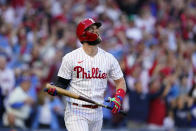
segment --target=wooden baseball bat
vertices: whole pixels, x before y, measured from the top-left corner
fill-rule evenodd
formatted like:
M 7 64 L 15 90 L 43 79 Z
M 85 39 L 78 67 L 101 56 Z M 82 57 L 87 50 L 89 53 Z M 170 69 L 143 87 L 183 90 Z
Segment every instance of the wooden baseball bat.
M 47 83 L 45 88 L 48 90 L 48 89 L 52 88 L 56 88 L 57 92 L 57 94 L 58 94 L 70 97 L 72 98 L 81 100 L 87 102 L 100 106 L 111 110 L 114 109 L 112 107 L 99 103 L 96 102 L 92 100 L 76 94 L 67 90 L 61 88 L 54 85 L 49 84 Z M 120 113 L 124 115 L 126 115 L 126 113 L 124 111 L 120 110 Z

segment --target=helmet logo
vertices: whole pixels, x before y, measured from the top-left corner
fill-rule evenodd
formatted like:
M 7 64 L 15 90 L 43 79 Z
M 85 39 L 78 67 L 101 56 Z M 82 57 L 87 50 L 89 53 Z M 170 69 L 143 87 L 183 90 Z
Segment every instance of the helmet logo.
M 88 19 L 93 23 L 95 23 L 95 21 L 91 18 Z

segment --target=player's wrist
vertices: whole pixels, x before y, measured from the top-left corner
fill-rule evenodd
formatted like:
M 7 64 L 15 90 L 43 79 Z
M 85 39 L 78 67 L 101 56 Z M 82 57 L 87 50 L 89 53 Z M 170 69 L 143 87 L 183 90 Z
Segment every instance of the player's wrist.
M 123 89 L 122 89 L 118 89 L 116 92 L 115 97 L 120 99 L 121 102 L 124 98 L 126 93 Z
M 123 100 L 124 99 L 120 96 L 116 96 L 116 98 L 120 100 L 121 103 Z

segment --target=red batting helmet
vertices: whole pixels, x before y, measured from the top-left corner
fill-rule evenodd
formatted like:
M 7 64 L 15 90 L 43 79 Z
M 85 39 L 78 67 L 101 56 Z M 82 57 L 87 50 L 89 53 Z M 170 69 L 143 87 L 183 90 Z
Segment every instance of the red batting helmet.
M 86 31 L 87 28 L 92 25 L 95 25 L 99 28 L 101 25 L 101 23 L 97 22 L 96 23 L 93 19 L 89 18 L 87 19 L 85 19 L 78 24 L 76 31 L 77 36 L 81 42 L 92 42 L 97 40 L 99 36 L 97 34 Z

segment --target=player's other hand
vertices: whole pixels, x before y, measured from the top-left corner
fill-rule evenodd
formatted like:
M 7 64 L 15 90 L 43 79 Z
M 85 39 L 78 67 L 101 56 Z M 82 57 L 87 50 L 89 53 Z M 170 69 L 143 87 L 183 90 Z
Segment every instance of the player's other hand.
M 113 107 L 112 112 L 114 114 L 115 114 L 120 111 L 120 110 L 122 103 L 122 98 L 119 97 L 121 96 L 116 96 L 112 98 L 108 97 L 108 100 L 105 101 L 113 103 L 112 104 L 112 109 Z
M 116 90 L 116 93 L 114 97 L 112 98 L 109 97 L 107 101 L 112 102 L 112 113 L 117 114 L 115 113 L 119 112 L 122 104 L 123 99 L 126 93 L 121 87 L 120 89 Z
M 53 96 L 56 96 L 57 95 L 57 91 L 56 88 L 48 88 L 50 89 L 45 88 L 44 91 Z

